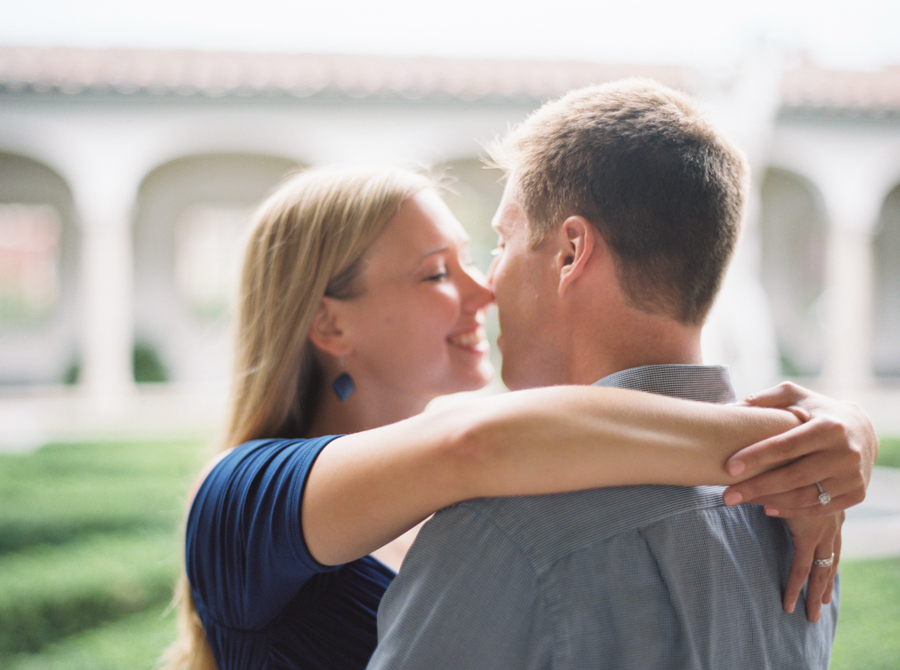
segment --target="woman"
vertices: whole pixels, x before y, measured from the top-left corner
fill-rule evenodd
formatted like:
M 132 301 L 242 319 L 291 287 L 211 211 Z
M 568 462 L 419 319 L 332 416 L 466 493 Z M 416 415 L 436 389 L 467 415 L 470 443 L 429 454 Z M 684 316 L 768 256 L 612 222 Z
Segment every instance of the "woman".
M 425 178 L 398 170 L 366 172 L 310 171 L 290 179 L 261 207 L 246 252 L 241 289 L 235 367 L 225 451 L 202 475 L 188 516 L 186 542 L 187 576 L 181 583 L 181 637 L 169 654 L 175 668 L 363 668 L 375 645 L 375 610 L 394 572 L 371 554 L 449 503 L 480 496 L 551 493 L 605 485 L 731 483 L 722 465 L 734 451 L 798 424 L 788 412 L 718 407 L 614 389 L 561 386 L 479 399 L 465 407 L 421 413 L 437 395 L 480 388 L 492 378 L 483 324 L 492 296 L 466 258 L 466 235 Z

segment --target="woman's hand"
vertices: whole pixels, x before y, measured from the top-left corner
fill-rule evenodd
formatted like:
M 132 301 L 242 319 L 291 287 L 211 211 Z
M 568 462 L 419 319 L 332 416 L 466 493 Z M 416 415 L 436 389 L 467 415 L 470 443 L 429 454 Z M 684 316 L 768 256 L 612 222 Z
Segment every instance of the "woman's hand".
M 789 518 L 829 515 L 859 503 L 864 499 L 872 468 L 878 453 L 878 440 L 873 427 L 865 413 L 856 404 L 833 400 L 786 381 L 776 387 L 746 398 L 744 404 L 751 406 L 789 409 L 806 422 L 798 427 L 740 450 L 727 461 L 726 470 L 732 477 L 748 470 L 780 463 L 785 464 L 727 488 L 723 496 L 727 505 L 734 505 L 743 502 L 765 505 L 767 515 Z M 831 499 L 821 499 L 818 484 Z
M 806 599 L 806 614 L 809 622 L 819 622 L 821 606 L 831 602 L 840 554 L 841 544 L 841 528 L 846 514 L 842 511 L 828 516 L 790 518 L 786 520 L 794 545 L 794 552 L 789 577 L 784 593 L 783 605 L 786 612 L 793 612 L 798 598 L 804 583 L 809 580 Z M 814 561 L 828 561 L 829 557 L 834 558 L 829 566 L 815 565 Z

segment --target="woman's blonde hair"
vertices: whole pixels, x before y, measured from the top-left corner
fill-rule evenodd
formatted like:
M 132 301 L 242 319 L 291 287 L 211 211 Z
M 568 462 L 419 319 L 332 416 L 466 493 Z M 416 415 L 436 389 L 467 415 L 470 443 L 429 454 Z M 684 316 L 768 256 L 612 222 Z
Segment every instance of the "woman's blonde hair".
M 287 179 L 257 210 L 245 252 L 235 331 L 235 355 L 227 427 L 222 446 L 223 450 L 253 439 L 304 436 L 316 407 L 316 392 L 323 386 L 322 371 L 307 338 L 322 297 L 350 298 L 362 291 L 360 277 L 367 251 L 400 207 L 411 196 L 434 185 L 427 177 L 402 170 L 385 168 L 373 170 L 312 169 Z M 174 594 L 178 607 L 178 640 L 164 653 L 164 666 L 172 670 L 216 670 L 215 662 L 191 595 L 190 585 L 184 572 Z

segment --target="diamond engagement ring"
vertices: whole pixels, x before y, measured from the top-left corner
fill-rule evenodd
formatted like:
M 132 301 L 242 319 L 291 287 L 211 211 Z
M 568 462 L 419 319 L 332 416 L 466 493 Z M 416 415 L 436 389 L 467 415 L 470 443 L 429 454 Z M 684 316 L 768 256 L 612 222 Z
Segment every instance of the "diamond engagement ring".
M 815 559 L 813 562 L 813 566 L 818 567 L 828 567 L 832 565 L 834 558 L 833 552 L 830 557 L 823 559 Z
M 820 505 L 824 506 L 828 504 L 831 500 L 830 494 L 824 491 L 820 483 L 816 482 L 815 485 L 819 492 L 818 500 Z

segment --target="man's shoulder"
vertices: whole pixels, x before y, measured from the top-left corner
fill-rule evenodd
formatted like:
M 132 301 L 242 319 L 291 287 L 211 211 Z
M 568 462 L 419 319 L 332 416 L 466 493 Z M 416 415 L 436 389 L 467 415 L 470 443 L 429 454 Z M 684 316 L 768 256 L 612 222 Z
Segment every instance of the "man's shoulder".
M 680 487 L 647 485 L 608 488 L 553 495 L 480 499 L 463 502 L 440 511 L 430 523 L 443 528 L 468 527 L 512 545 L 516 550 L 525 554 L 536 569 L 540 570 L 566 554 L 592 547 L 597 547 L 620 534 L 639 530 L 644 527 L 699 510 L 722 507 L 721 487 Z

